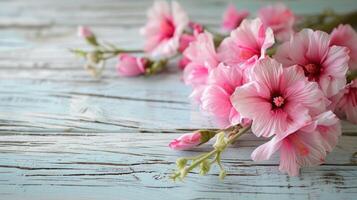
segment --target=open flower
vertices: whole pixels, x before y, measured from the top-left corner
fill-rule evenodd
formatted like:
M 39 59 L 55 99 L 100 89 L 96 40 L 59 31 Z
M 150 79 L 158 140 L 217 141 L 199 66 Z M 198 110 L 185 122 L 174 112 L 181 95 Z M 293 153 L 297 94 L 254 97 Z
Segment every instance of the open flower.
M 260 8 L 258 12 L 258 16 L 261 20 L 264 25 L 264 26 L 269 27 L 272 29 L 277 40 L 282 41 L 288 40 L 293 33 L 293 26 L 295 21 L 295 17 L 293 12 L 283 4 L 279 4 L 275 5 L 271 5 L 264 7 Z
M 319 89 L 316 83 L 307 81 L 301 68 L 297 66 L 293 66 L 288 68 L 283 68 L 281 64 L 274 60 L 268 57 L 257 61 L 253 71 L 253 81 L 237 88 L 231 99 L 233 105 L 244 118 L 252 119 L 252 132 L 258 136 L 270 137 L 274 134 L 281 134 L 287 130 L 296 127 L 300 127 L 311 120 L 311 114 L 320 113 L 326 109 L 324 94 Z
M 239 11 L 236 9 L 234 5 L 230 4 L 225 11 L 223 15 L 222 24 L 222 29 L 225 31 L 231 31 L 238 27 L 241 23 L 249 14 L 249 12 L 245 10 Z
M 198 131 L 197 131 L 193 133 L 189 133 L 181 135 L 180 137 L 170 142 L 169 146 L 171 149 L 178 150 L 187 150 L 192 148 L 200 144 L 201 142 L 201 133 Z
M 331 98 L 332 103 L 330 107 L 331 107 L 340 118 L 346 119 L 351 122 L 355 124 L 357 124 L 357 80 L 353 80 L 352 82 L 346 85 L 344 89 L 343 89 L 336 95 Z
M 193 86 L 193 91 L 191 95 L 191 98 L 199 102 L 204 88 L 204 86 L 207 82 L 209 71 L 216 67 L 219 63 L 214 44 L 212 34 L 205 32 L 198 35 L 197 36 L 195 41 L 191 42 L 188 48 L 184 52 L 184 56 L 191 61 L 186 65 L 184 70 L 183 77 L 185 84 Z
M 310 29 L 304 29 L 290 38 L 290 41 L 288 41 L 279 46 L 276 53 L 275 58 L 286 67 L 293 65 L 299 65 L 304 71 L 306 77 L 311 81 L 317 82 L 324 93 L 328 98 L 338 93 L 346 84 L 346 73 L 348 69 L 348 65 L 349 57 L 347 48 L 338 46 L 330 46 L 330 37 L 327 33 L 320 31 L 314 31 Z
M 245 19 L 238 28 L 232 31 L 229 37 L 225 38 L 222 42 L 218 50 L 219 57 L 221 61 L 231 66 L 236 66 L 249 60 L 264 57 L 266 50 L 274 44 L 274 37 L 273 32 L 270 28 L 266 28 L 262 23 L 260 19 L 256 19 L 252 20 Z
M 125 76 L 129 77 L 132 76 L 136 76 L 141 75 L 145 73 L 146 64 L 148 63 L 148 60 L 144 58 L 139 58 L 132 56 L 128 54 L 120 54 L 118 57 L 118 63 L 116 67 L 117 69 L 118 74 L 121 76 Z
M 145 51 L 149 53 L 154 57 L 168 57 L 173 55 L 177 52 L 179 45 L 179 39 L 184 30 L 187 26 L 189 22 L 188 16 L 178 3 L 175 1 L 172 2 L 171 6 L 165 1 L 155 1 L 153 7 L 149 9 L 147 14 L 148 20 L 147 24 L 141 30 L 142 35 L 144 35 L 146 39 L 145 44 Z
M 218 64 L 218 58 L 213 41 L 213 38 L 211 34 L 207 32 L 199 34 L 194 42 L 190 43 L 189 47 L 184 51 L 184 56 L 191 61 L 186 67 L 184 71 L 184 80 L 186 84 L 194 86 L 196 85 L 205 84 L 207 80 L 209 70 L 215 68 Z
M 357 70 L 357 34 L 355 30 L 349 25 L 343 25 L 341 24 L 336 28 L 332 31 L 330 45 L 335 45 L 340 46 L 347 47 L 349 51 L 350 60 L 348 65 L 351 70 Z
M 239 114 L 233 106 L 230 99 L 235 89 L 243 84 L 243 76 L 242 72 L 240 68 L 227 66 L 222 63 L 217 67 L 210 72 L 208 84 L 205 88 L 202 95 L 201 100 L 201 108 L 208 113 L 213 116 L 217 119 L 218 123 L 224 127 L 228 125 L 233 125 L 243 122 Z
M 331 111 L 327 111 L 313 118 L 312 122 L 301 128 L 288 130 L 288 133 L 283 136 L 277 135 L 268 142 L 258 147 L 252 154 L 252 159 L 255 161 L 268 160 L 276 151 L 280 151 L 280 162 L 279 171 L 286 172 L 291 176 L 298 176 L 300 167 L 316 166 L 324 163 L 327 153 L 332 151 L 332 149 L 337 145 L 338 138 L 341 134 L 341 126 L 338 119 Z

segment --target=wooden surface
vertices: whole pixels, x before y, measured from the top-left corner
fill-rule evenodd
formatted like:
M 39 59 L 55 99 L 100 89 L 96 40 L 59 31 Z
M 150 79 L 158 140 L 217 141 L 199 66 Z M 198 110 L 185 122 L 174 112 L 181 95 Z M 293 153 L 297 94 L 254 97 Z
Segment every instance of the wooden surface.
M 300 177 L 290 177 L 278 172 L 277 157 L 268 162 L 251 162 L 250 153 L 263 141 L 249 135 L 245 136 L 225 153 L 223 161 L 229 174 L 223 182 L 217 178 L 218 169 L 214 168 L 208 176 L 201 177 L 196 173 L 191 173 L 184 182 L 173 182 L 167 178 L 174 168 L 176 157 L 192 155 L 211 149 L 211 145 L 204 145 L 194 151 L 182 152 L 171 151 L 167 146 L 169 141 L 183 133 L 197 128 L 214 127 L 213 122 L 192 107 L 187 97 L 191 90 L 180 81 L 180 73 L 173 67 L 163 74 L 152 77 L 143 77 L 130 79 L 116 77 L 113 60 L 109 65 L 102 80 L 92 79 L 82 68 L 83 61 L 70 54 L 67 49 L 75 47 L 86 47 L 85 43 L 76 37 L 76 25 L 90 25 L 99 36 L 126 48 L 140 48 L 144 44 L 137 31 L 145 23 L 144 11 L 152 2 L 127 0 L 123 1 L 67 0 L 56 1 L 38 0 L 1 0 L 0 5 L 0 199 L 8 200 L 19 199 L 48 199 L 52 200 L 81 199 L 219 199 L 357 199 L 357 127 L 344 122 L 343 134 L 337 147 L 327 158 L 326 164 L 313 168 L 303 169 Z M 195 0 L 185 0 L 182 4 L 194 20 L 207 24 L 214 28 L 218 27 L 221 14 L 227 2 L 218 0 L 199 1 Z M 305 0 L 287 2 L 296 12 L 305 14 L 317 12 L 327 7 L 333 7 L 338 11 L 345 12 L 357 9 L 355 0 L 320 0 L 316 1 Z M 270 1 L 244 0 L 234 3 L 239 6 L 253 11 Z

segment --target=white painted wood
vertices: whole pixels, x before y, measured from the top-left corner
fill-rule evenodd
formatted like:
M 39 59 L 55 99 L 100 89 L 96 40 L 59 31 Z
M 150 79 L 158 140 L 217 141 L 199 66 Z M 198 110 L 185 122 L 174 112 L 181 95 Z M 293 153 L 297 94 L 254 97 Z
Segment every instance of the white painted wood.
M 193 155 L 211 149 L 208 144 L 189 152 L 170 151 L 167 145 L 169 141 L 185 132 L 200 128 L 214 128 L 215 124 L 191 105 L 187 97 L 191 90 L 180 81 L 180 74 L 174 65 L 164 73 L 153 77 L 119 78 L 114 70 L 115 61 L 109 63 L 102 79 L 93 79 L 82 69 L 83 61 L 74 57 L 68 52 L 68 48 L 86 48 L 85 43 L 75 37 L 77 24 L 90 25 L 99 36 L 126 48 L 140 48 L 144 42 L 138 33 L 139 27 L 145 22 L 144 11 L 151 2 L 126 0 L 122 1 L 68 0 L 56 1 L 34 0 L 0 1 L 0 199 L 132 199 L 338 199 L 354 199 L 357 193 L 356 142 L 357 127 L 344 122 L 343 133 L 337 148 L 327 158 L 326 164 L 318 167 L 303 169 L 300 177 L 289 177 L 279 172 L 277 156 L 270 161 L 255 163 L 250 160 L 250 152 L 264 141 L 248 134 L 225 153 L 223 161 L 229 174 L 223 182 L 219 181 L 216 167 L 207 177 L 201 177 L 196 173 L 190 174 L 184 183 L 173 183 L 168 178 L 177 157 Z M 221 13 L 227 2 L 223 0 L 186 0 L 180 1 L 194 19 L 209 25 L 213 28 L 218 28 Z M 286 1 L 298 13 L 307 14 L 320 11 L 327 7 L 332 7 L 341 12 L 355 10 L 357 6 L 354 0 L 316 0 Z M 242 0 L 234 2 L 238 7 L 256 11 L 258 7 L 272 1 Z

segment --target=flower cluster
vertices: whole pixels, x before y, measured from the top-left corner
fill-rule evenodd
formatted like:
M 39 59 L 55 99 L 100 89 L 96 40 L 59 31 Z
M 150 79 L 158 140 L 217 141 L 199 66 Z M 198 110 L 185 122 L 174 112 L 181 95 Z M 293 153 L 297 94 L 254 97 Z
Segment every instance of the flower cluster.
M 201 110 L 216 119 L 217 123 L 223 129 L 214 132 L 218 135 L 213 151 L 194 158 L 180 158 L 185 161 L 185 165 L 178 165 L 178 169 L 171 178 L 183 179 L 189 171 L 199 166 L 200 170 L 209 169 L 212 164 L 216 162 L 221 169 L 221 174 L 226 175 L 220 160 L 220 155 L 224 149 L 244 132 L 251 129 L 252 133 L 258 137 L 270 138 L 270 140 L 253 151 L 251 158 L 255 161 L 267 160 L 276 152 L 280 152 L 280 171 L 285 172 L 292 176 L 298 175 L 300 168 L 319 165 L 323 163 L 327 155 L 336 145 L 341 134 L 340 118 L 357 124 L 357 84 L 355 62 L 357 45 L 351 41 L 357 41 L 357 34 L 350 25 L 340 25 L 329 34 L 325 32 L 311 29 L 303 29 L 298 32 L 293 32 L 294 14 L 284 6 L 280 5 L 274 7 L 270 6 L 260 10 L 258 19 L 238 19 L 239 12 L 235 14 L 238 26 L 219 45 L 215 46 L 212 34 L 207 31 L 198 34 L 182 54 L 190 60 L 184 70 L 184 82 L 192 87 L 191 97 Z M 187 134 L 183 137 L 170 144 L 171 148 L 181 150 L 189 149 L 202 144 L 199 139 L 201 134 L 196 131 L 195 136 Z M 198 142 L 186 142 L 186 138 L 195 138 Z M 237 11 L 229 7 L 229 15 Z M 211 133 L 211 139 L 216 134 Z M 230 132 L 227 136 L 223 132 Z M 221 145 L 225 148 L 216 148 Z M 225 23 L 228 30 L 228 23 Z
M 229 5 L 223 16 L 221 27 L 223 33 L 214 33 L 201 24 L 190 20 L 183 8 L 176 2 L 156 1 L 147 13 L 147 22 L 140 32 L 145 39 L 144 51 L 119 49 L 114 45 L 102 42 L 87 27 L 80 27 L 78 31 L 80 37 L 84 38 L 95 50 L 89 51 L 75 49 L 71 51 L 87 59 L 86 69 L 95 76 L 99 76 L 104 68 L 105 61 L 114 57 L 118 58 L 117 71 L 120 76 L 133 76 L 155 74 L 164 70 L 169 60 L 178 61 L 178 66 L 183 72 L 183 83 L 192 87 L 191 98 L 203 112 L 216 119 L 219 130 L 200 130 L 186 134 L 172 141 L 169 145 L 172 149 L 185 150 L 198 146 L 216 137 L 213 151 L 191 158 L 180 158 L 177 162 L 178 170 L 173 174 L 172 179 L 182 179 L 194 168 L 200 168 L 200 174 L 207 174 L 212 164 L 216 163 L 221 169 L 220 178 L 224 177 L 226 173 L 221 162 L 221 153 L 249 129 L 258 137 L 269 138 L 268 142 L 257 148 L 251 155 L 254 161 L 267 160 L 276 152 L 280 153 L 280 170 L 294 176 L 298 175 L 300 168 L 318 165 L 324 162 L 326 156 L 336 145 L 341 134 L 340 118 L 357 124 L 357 33 L 348 23 L 354 21 L 357 13 L 338 15 L 330 11 L 316 16 L 306 17 L 298 17 L 287 7 L 281 4 L 265 6 L 259 9 L 255 18 L 247 11 L 243 9 L 238 10 L 233 5 Z M 144 53 L 144 56 L 130 55 L 133 53 Z

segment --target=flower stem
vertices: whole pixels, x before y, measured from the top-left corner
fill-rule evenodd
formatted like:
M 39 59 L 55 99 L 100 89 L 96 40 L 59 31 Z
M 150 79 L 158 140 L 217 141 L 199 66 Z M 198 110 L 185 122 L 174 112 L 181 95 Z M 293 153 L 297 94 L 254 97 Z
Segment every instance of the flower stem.
M 201 166 L 201 171 L 202 169 L 202 164 L 206 164 L 210 165 L 216 162 L 219 167 L 221 171 L 222 177 L 220 174 L 220 178 L 225 176 L 225 171 L 221 162 L 221 153 L 225 150 L 227 146 L 233 143 L 242 135 L 247 132 L 250 128 L 250 126 L 243 127 L 239 125 L 235 125 L 227 129 L 232 129 L 229 135 L 228 139 L 223 138 L 222 135 L 218 135 L 217 142 L 216 140 L 215 146 L 214 144 L 215 149 L 207 153 L 203 154 L 190 158 L 182 158 L 180 159 L 192 160 L 192 163 L 188 166 L 179 166 L 179 170 L 174 173 L 171 177 L 174 181 L 177 177 L 178 178 L 182 180 L 188 173 L 199 166 Z M 213 160 L 211 162 L 207 162 L 212 156 L 215 156 Z M 218 134 L 225 134 L 222 132 Z M 204 173 L 202 174 L 204 174 L 208 172 L 208 170 Z

